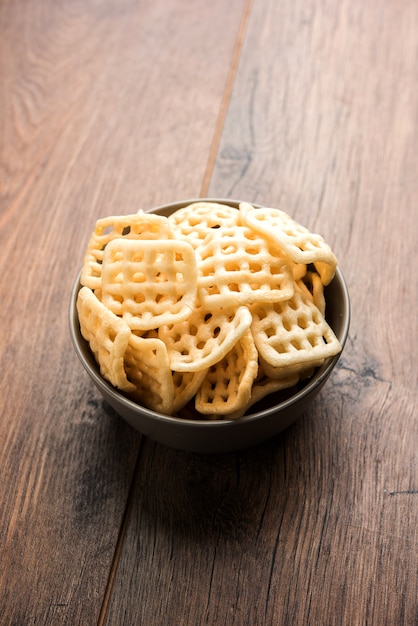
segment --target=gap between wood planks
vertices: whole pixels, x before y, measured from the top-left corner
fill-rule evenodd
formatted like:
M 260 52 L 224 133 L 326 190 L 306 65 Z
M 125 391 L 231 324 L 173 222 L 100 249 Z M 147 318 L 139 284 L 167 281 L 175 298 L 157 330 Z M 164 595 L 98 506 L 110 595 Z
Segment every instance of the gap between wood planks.
M 252 5 L 252 0 L 246 0 L 229 70 L 212 141 L 199 197 L 206 197 L 212 175 L 228 107 L 239 62 Z M 132 508 L 133 492 L 139 471 L 139 463 L 144 439 L 142 438 L 139 448 L 135 466 L 125 508 L 120 527 L 113 557 L 98 619 L 97 626 L 104 626 L 106 622 L 110 601 L 125 538 Z
M 131 513 L 133 498 L 133 493 L 139 472 L 139 463 L 144 442 L 144 437 L 141 437 L 137 457 L 127 498 L 125 509 L 123 514 L 113 557 L 105 589 L 102 603 L 98 619 L 97 626 L 104 626 L 106 622 L 110 600 L 120 560 L 125 537 Z
M 214 135 L 210 149 L 207 163 L 200 192 L 200 197 L 206 197 L 218 152 L 219 145 L 228 108 L 244 41 L 252 5 L 252 0 L 247 0 L 244 7 L 242 19 L 240 24 L 229 71 L 217 121 L 215 127 Z

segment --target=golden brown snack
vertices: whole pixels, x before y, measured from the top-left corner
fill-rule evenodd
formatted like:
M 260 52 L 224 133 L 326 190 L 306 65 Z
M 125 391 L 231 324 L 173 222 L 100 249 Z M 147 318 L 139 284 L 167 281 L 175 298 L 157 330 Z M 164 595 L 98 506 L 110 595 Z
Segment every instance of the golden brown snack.
M 190 204 L 178 210 L 170 215 L 168 219 L 172 227 L 175 237 L 189 241 L 195 248 L 200 245 L 210 232 L 221 227 L 232 227 L 238 225 L 239 213 L 235 208 L 230 206 L 213 202 L 202 201 Z
M 136 386 L 131 395 L 149 409 L 169 415 L 173 413 L 174 407 L 175 391 L 167 353 L 164 343 L 155 338 L 141 338 L 132 333 L 126 350 L 124 364 L 128 379 Z
M 256 305 L 252 308 L 253 320 L 251 329 L 259 354 L 267 363 L 276 368 L 286 368 L 290 366 L 292 374 L 296 365 L 310 364 L 334 355 L 340 352 L 341 346 L 336 336 L 316 306 L 300 290 L 295 290 L 294 295 L 288 301 Z
M 195 309 L 186 321 L 168 326 L 161 326 L 158 331 L 158 335 L 166 344 L 169 356 L 171 368 L 175 371 L 190 372 L 206 369 L 222 359 L 225 355 L 245 333 L 252 323 L 252 317 L 247 307 L 229 308 L 210 312 L 205 307 L 197 305 Z
M 203 414 L 227 416 L 237 411 L 245 410 L 250 400 L 252 385 L 257 376 L 258 368 L 258 357 L 256 348 L 250 330 L 239 340 L 228 354 L 220 361 L 210 368 L 196 396 L 195 404 L 196 410 Z
M 265 375 L 260 378 L 257 378 L 254 382 L 251 390 L 251 394 L 247 405 L 228 415 L 228 419 L 237 419 L 241 417 L 255 404 L 267 396 L 273 393 L 294 387 L 299 382 L 299 375 L 288 376 L 290 377 L 274 380 Z
M 101 273 L 104 250 L 109 242 L 116 238 L 137 239 L 144 239 L 159 240 L 173 237 L 171 227 L 166 217 L 153 214 L 148 214 L 141 212 L 137 214 L 122 216 L 111 216 L 104 218 L 98 220 L 87 247 L 81 274 L 81 284 L 89 287 L 93 290 L 101 286 Z
M 198 297 L 203 306 L 211 310 L 227 307 L 245 305 L 256 302 L 274 302 L 288 299 L 294 292 L 293 272 L 287 256 L 277 245 L 273 244 L 246 226 L 237 225 L 233 227 L 222 227 L 210 233 L 204 241 L 196 250 L 198 269 Z
M 311 233 L 308 229 L 301 225 L 284 212 L 274 208 L 256 208 L 247 203 L 241 203 L 239 208 L 242 221 L 255 231 L 274 241 L 286 251 L 289 256 L 295 263 L 314 264 L 324 285 L 329 284 L 334 276 L 337 264 L 337 260 L 330 247 L 319 234 Z
M 196 372 L 180 372 L 172 371 L 172 378 L 174 386 L 174 393 L 173 414 L 177 414 L 195 395 L 200 387 L 206 375 L 207 369 Z
M 195 305 L 197 285 L 197 270 L 195 254 L 192 247 L 187 242 L 167 239 L 162 241 L 115 239 L 107 244 L 103 257 L 101 293 L 102 303 L 115 314 L 122 317 L 132 330 L 152 330 L 161 325 L 179 322 L 188 318 Z
M 93 353 L 100 368 L 100 374 L 114 386 L 126 392 L 135 392 L 135 385 L 128 381 L 124 365 L 124 360 L 131 333 L 129 327 L 125 322 L 110 311 L 98 300 L 93 292 L 87 287 L 82 287 L 78 293 L 77 304 L 77 309 L 81 333 L 85 340 L 89 342 L 90 348 Z

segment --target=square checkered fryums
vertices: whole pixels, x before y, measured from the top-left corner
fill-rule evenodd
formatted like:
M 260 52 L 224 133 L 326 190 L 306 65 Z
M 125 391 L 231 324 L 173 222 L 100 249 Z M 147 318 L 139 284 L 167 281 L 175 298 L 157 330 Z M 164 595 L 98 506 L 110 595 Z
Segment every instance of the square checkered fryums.
M 257 377 L 253 384 L 249 401 L 232 413 L 228 414 L 228 419 L 237 419 L 246 414 L 249 408 L 250 408 L 267 396 L 273 393 L 294 387 L 299 381 L 299 376 L 296 374 L 280 379 L 273 379 L 265 375 L 261 378 Z
M 94 290 L 101 287 L 101 276 L 104 251 L 108 243 L 116 238 L 146 240 L 171 239 L 173 235 L 171 227 L 166 217 L 154 214 L 141 213 L 123 216 L 110 216 L 98 220 L 87 247 L 81 275 L 81 284 L 89 287 Z
M 238 224 L 239 212 L 236 208 L 224 204 L 202 201 L 190 204 L 176 211 L 170 215 L 168 219 L 173 229 L 174 236 L 188 241 L 195 248 L 202 243 L 211 232 L 222 227 L 232 227 Z
M 166 347 L 158 338 L 142 338 L 132 333 L 129 342 L 125 355 L 125 368 L 128 378 L 136 386 L 132 396 L 150 409 L 165 414 L 172 414 L 174 405 L 174 387 L 172 375 L 169 365 Z
M 206 375 L 207 371 L 206 369 L 196 372 L 180 372 L 172 371 L 172 377 L 174 388 L 174 395 L 173 412 L 174 416 L 178 412 L 193 398 L 200 387 Z
M 318 309 L 309 298 L 302 293 L 299 289 L 295 289 L 294 295 L 288 301 L 265 304 L 258 304 L 251 308 L 253 319 L 251 329 L 260 357 L 273 367 L 279 368 L 299 364 L 311 363 L 336 355 L 341 349 L 340 343 L 332 330 Z
M 294 220 L 287 214 L 279 209 L 264 207 L 256 208 L 247 203 L 241 203 L 239 207 L 240 216 L 242 221 L 257 232 L 275 242 L 284 250 L 295 263 L 314 264 L 321 278 L 324 285 L 329 284 L 334 276 L 337 264 L 337 260 L 330 247 L 319 234 L 312 233 L 305 227 Z
M 101 375 L 113 385 L 127 392 L 135 391 L 135 386 L 127 378 L 124 367 L 124 359 L 129 340 L 131 335 L 131 331 L 125 322 L 110 311 L 102 304 L 88 287 L 82 287 L 78 293 L 77 302 L 77 309 L 82 336 L 90 343 L 90 348 L 93 353 L 100 368 Z
M 158 337 L 162 339 L 166 345 L 172 370 L 184 372 L 200 371 L 209 367 L 221 359 L 249 329 L 253 318 L 248 308 L 244 306 L 210 311 L 198 304 L 186 321 L 171 325 L 162 325 L 158 331 Z
M 213 310 L 225 307 L 244 305 L 256 302 L 274 302 L 288 299 L 292 296 L 294 288 L 293 275 L 289 259 L 280 248 L 246 226 L 237 225 L 233 227 L 222 227 L 213 232 L 196 250 L 198 269 L 198 299 L 207 308 Z
M 315 305 L 319 310 L 324 317 L 325 315 L 326 307 L 326 303 L 324 291 L 324 286 L 319 275 L 315 272 L 307 271 L 303 278 L 296 281 L 297 286 Z
M 210 368 L 196 396 L 195 403 L 196 408 L 200 413 L 213 416 L 230 414 L 247 405 L 250 399 L 252 387 L 258 372 L 258 354 L 250 331 L 247 332 L 224 357 Z
M 175 240 L 151 241 L 115 239 L 107 245 L 104 253 L 102 271 L 102 302 L 115 314 L 123 318 L 132 330 L 148 330 L 157 328 L 161 325 L 179 322 L 187 319 L 196 302 L 197 277 L 196 257 L 192 246 L 186 242 Z

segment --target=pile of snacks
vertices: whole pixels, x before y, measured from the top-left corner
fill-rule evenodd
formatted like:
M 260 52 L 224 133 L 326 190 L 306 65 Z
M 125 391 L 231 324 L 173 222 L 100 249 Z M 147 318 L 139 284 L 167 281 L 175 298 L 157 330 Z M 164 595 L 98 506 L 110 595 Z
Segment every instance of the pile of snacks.
M 337 263 L 335 256 L 321 236 L 311 233 L 279 209 L 254 207 L 242 202 L 238 208 L 213 202 L 203 201 L 187 205 L 168 217 L 140 212 L 134 215 L 114 216 L 98 220 L 89 242 L 81 274 L 81 288 L 78 295 L 77 308 L 82 335 L 89 343 L 103 378 L 144 406 L 167 415 L 176 415 L 191 402 L 202 419 L 233 419 L 241 417 L 253 404 L 272 392 L 292 387 L 300 380 L 311 376 L 316 367 L 341 351 L 340 343 L 325 319 L 324 287 L 332 281 Z

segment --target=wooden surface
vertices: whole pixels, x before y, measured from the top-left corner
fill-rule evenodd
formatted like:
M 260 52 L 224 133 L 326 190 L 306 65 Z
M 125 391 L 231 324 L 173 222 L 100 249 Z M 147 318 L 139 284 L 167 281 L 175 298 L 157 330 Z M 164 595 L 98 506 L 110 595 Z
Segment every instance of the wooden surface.
M 418 624 L 418 469 L 417 266 L 418 200 L 418 4 L 412 0 L 340 1 L 211 0 L 98 1 L 0 1 L 0 410 L 0 625 L 55 625 L 275 625 L 411 626 Z M 336 253 L 350 289 L 352 312 L 350 336 L 340 364 L 309 411 L 284 434 L 252 450 L 218 456 L 195 455 L 162 447 L 132 430 L 102 401 L 82 369 L 71 346 L 67 321 L 68 298 L 95 219 L 199 195 L 239 198 L 281 208 L 328 239 Z

